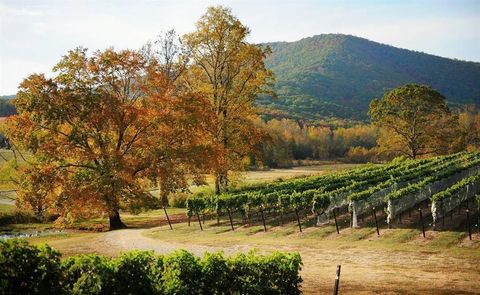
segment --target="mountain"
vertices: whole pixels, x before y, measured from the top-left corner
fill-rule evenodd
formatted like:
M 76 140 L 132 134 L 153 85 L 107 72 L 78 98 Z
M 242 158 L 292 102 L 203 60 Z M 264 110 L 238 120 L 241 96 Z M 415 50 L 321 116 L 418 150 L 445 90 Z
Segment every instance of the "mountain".
M 282 42 L 264 43 L 263 46 L 270 46 L 272 52 L 267 61 L 267 66 L 275 72 L 277 99 L 262 97 L 258 103 L 265 113 L 276 113 L 309 119 L 332 117 L 362 120 L 367 118 L 368 103 L 374 98 L 382 97 L 385 92 L 393 88 L 409 83 L 413 83 L 430 85 L 444 95 L 450 104 L 480 104 L 480 63 L 450 59 L 382 44 L 350 35 L 334 34 L 325 34 L 302 39 L 295 42 Z
M 369 102 L 374 98 L 381 98 L 386 91 L 408 83 L 413 83 L 430 85 L 445 96 L 450 105 L 475 104 L 480 105 L 480 63 L 450 59 L 419 52 L 398 48 L 349 35 L 335 34 L 325 34 L 302 39 L 294 42 L 277 42 L 260 44 L 264 46 L 270 46 L 272 53 L 266 61 L 268 67 L 276 74 L 276 91 L 278 98 L 260 97 L 257 102 L 264 117 L 285 117 L 311 120 L 334 121 L 338 118 L 357 121 L 369 119 L 367 113 Z M 1 99 L 10 99 L 14 96 L 0 97 L 0 117 L 13 112 L 12 105 Z

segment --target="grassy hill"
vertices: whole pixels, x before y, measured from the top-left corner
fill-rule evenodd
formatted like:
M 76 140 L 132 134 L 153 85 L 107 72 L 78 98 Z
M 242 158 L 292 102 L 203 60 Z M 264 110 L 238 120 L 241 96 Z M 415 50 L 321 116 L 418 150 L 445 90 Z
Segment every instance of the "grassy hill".
M 348 35 L 334 34 L 327 34 L 302 39 L 295 42 L 277 42 L 263 44 L 270 46 L 273 52 L 266 63 L 276 74 L 276 88 L 279 99 L 261 98 L 259 105 L 268 110 L 278 109 L 292 116 L 306 118 L 335 117 L 357 119 L 365 119 L 368 105 L 372 98 L 380 97 L 388 90 L 407 83 L 429 84 L 446 96 L 449 102 L 455 104 L 480 103 L 480 63 L 469 62 L 444 58 L 424 53 L 401 49 Z

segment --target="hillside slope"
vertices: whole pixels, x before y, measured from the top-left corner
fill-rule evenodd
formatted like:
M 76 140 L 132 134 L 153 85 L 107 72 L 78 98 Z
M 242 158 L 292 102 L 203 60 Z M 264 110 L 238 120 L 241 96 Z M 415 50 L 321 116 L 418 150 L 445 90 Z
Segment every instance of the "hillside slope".
M 354 36 L 337 34 L 327 34 L 302 39 L 295 42 L 278 42 L 262 44 L 270 46 L 273 51 L 266 64 L 273 70 L 276 76 L 276 88 L 279 99 L 263 98 L 258 102 L 261 106 L 272 109 L 279 109 L 293 116 L 308 118 L 333 117 L 361 119 L 365 118 L 369 102 L 373 98 L 380 97 L 388 90 L 407 83 L 429 84 L 446 96 L 448 101 L 455 104 L 480 103 L 480 63 L 469 62 L 444 58 L 428 54 L 412 51 L 378 43 Z

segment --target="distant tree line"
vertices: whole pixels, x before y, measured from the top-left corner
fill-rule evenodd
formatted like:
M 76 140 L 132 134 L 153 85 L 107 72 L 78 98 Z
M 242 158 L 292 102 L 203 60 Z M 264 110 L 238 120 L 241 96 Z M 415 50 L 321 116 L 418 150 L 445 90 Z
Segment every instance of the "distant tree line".
M 4 99 L 0 99 L 0 117 L 5 117 L 10 116 L 16 114 L 16 109 L 14 105 L 10 99 L 6 100 Z

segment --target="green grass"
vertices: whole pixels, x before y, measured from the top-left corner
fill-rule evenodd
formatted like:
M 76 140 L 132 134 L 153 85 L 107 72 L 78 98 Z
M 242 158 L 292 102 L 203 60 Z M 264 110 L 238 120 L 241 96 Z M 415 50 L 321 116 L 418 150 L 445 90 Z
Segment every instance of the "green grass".
M 342 229 L 337 236 L 334 225 L 304 228 L 302 233 L 299 232 L 296 222 L 290 222 L 283 226 L 268 226 L 267 232 L 263 232 L 263 226 L 255 225 L 247 227 L 236 225 L 235 231 L 231 231 L 229 224 L 224 221 L 218 227 L 215 221 L 208 221 L 202 226 L 205 230 L 201 231 L 197 221 L 192 221 L 190 228 L 184 223 L 174 225 L 174 231 L 170 230 L 166 227 L 153 228 L 144 232 L 145 236 L 169 242 L 190 243 L 211 246 L 251 245 L 264 246 L 273 246 L 288 245 L 294 247 L 322 248 L 331 246 L 336 247 L 352 247 L 395 250 L 402 251 L 430 251 L 436 253 L 451 249 L 460 254 L 469 250 L 473 256 L 480 257 L 480 248 L 466 249 L 456 246 L 465 235 L 461 232 L 449 231 L 438 233 L 431 241 L 417 244 L 410 242 L 416 239 L 421 239 L 421 232 L 417 229 L 381 229 L 379 238 L 374 227 L 364 227 L 356 229 Z
M 15 211 L 15 206 L 13 205 L 5 204 L 1 204 L 0 202 L 0 215 L 4 215 L 13 214 Z

